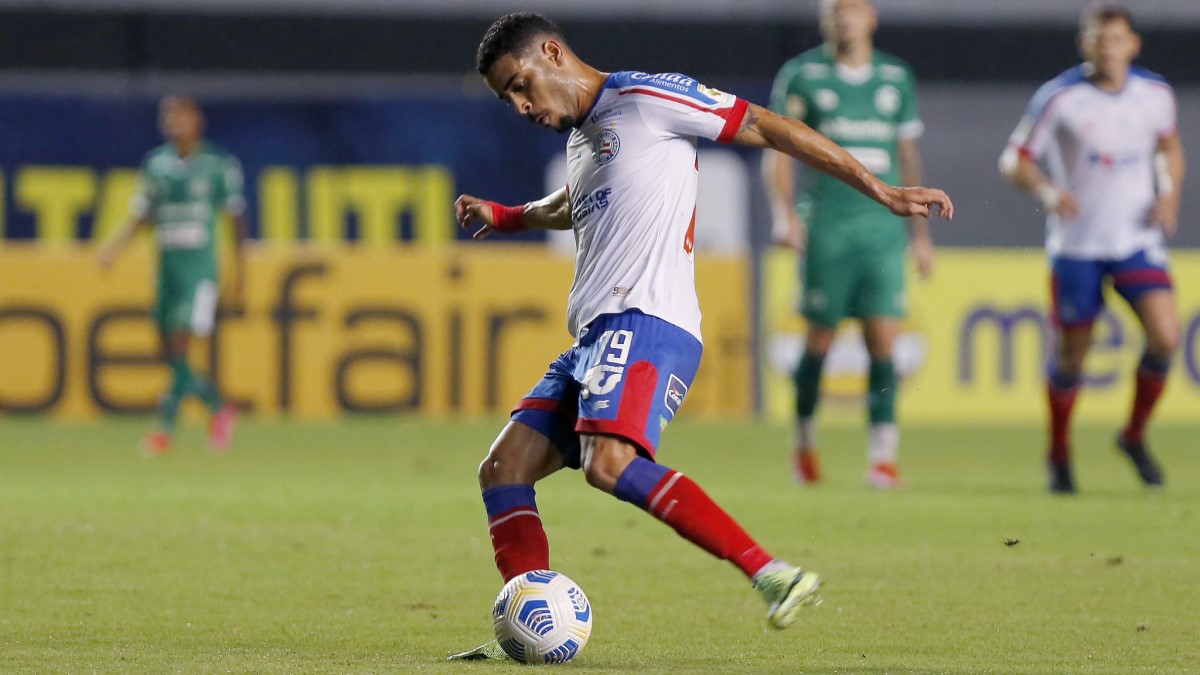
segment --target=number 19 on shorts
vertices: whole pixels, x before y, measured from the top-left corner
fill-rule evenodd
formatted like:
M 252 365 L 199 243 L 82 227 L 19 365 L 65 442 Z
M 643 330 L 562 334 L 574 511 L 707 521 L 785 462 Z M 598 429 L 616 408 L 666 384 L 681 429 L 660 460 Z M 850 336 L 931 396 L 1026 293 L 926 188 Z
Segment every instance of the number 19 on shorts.
M 634 335 L 632 330 L 606 330 L 599 339 L 596 359 L 585 375 L 583 382 L 583 396 L 595 395 L 602 396 L 611 393 L 622 380 Z

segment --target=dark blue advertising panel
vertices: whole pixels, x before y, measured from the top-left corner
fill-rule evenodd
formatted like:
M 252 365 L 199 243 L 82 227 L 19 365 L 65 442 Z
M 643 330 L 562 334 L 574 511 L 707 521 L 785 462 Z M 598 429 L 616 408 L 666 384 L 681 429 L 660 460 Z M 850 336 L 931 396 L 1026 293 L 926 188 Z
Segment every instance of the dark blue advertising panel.
M 206 137 L 241 159 L 253 237 L 379 241 L 445 239 L 470 234 L 454 232 L 451 202 L 457 193 L 466 192 L 513 204 L 542 196 L 545 163 L 563 148 L 565 136 L 533 126 L 490 96 L 387 98 L 349 101 L 201 102 L 206 118 Z M 0 230 L 6 240 L 88 239 L 107 236 L 127 218 L 137 168 L 148 150 L 164 142 L 158 130 L 156 101 L 148 98 L 72 98 L 0 97 L 0 179 L 3 185 Z

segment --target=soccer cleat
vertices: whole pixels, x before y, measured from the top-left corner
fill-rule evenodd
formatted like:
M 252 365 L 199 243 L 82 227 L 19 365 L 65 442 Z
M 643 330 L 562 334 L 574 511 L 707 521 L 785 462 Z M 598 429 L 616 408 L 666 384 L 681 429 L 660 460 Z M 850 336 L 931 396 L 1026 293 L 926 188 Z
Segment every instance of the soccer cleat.
M 821 605 L 822 599 L 818 592 L 822 584 L 818 575 L 810 571 L 805 571 L 798 567 L 791 567 L 781 570 L 762 574 L 755 583 L 754 587 L 768 605 L 768 624 L 775 629 L 784 629 L 796 621 L 798 613 L 803 607 Z
M 1162 487 L 1164 482 L 1161 470 L 1150 454 L 1144 441 L 1131 441 L 1123 431 L 1117 438 L 1117 446 L 1124 453 L 1134 466 L 1140 478 L 1147 487 L 1157 488 Z
M 819 462 L 816 450 L 812 448 L 798 448 L 795 452 L 793 458 L 793 476 L 796 483 L 801 485 L 814 484 L 821 481 Z
M 231 404 L 224 404 L 213 416 L 210 422 L 209 435 L 209 445 L 212 452 L 220 454 L 228 451 L 232 439 L 233 431 L 239 415 L 237 408 Z
M 1052 493 L 1061 494 L 1075 494 L 1076 488 L 1073 479 L 1070 462 L 1057 462 L 1052 460 L 1048 463 L 1049 479 L 1049 488 Z
M 894 464 L 881 462 L 873 464 L 867 472 L 864 478 L 868 485 L 877 489 L 884 490 L 898 488 L 903 486 L 903 481 L 899 474 L 898 470 Z
M 159 429 L 150 432 L 139 441 L 139 448 L 142 453 L 147 456 L 158 456 L 168 454 L 170 451 L 172 443 L 172 436 L 169 432 Z
M 489 660 L 506 660 L 510 658 L 496 640 L 492 640 L 474 649 L 464 652 L 448 656 L 446 660 L 461 660 L 466 661 Z

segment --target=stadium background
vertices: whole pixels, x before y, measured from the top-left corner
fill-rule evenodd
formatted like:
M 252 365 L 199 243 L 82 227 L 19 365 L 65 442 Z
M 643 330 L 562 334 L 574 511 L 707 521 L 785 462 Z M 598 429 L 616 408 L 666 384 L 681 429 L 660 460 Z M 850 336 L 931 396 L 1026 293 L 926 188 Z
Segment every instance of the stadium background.
M 93 241 L 112 232 L 126 214 L 134 166 L 158 141 L 154 101 L 165 92 L 195 93 L 208 113 L 208 136 L 244 161 L 255 245 L 246 304 L 223 309 L 221 331 L 206 357 L 224 389 L 257 414 L 325 418 L 348 412 L 398 412 L 437 416 L 493 414 L 507 409 L 567 342 L 562 315 L 572 262 L 559 243 L 524 234 L 516 243 L 459 243 L 449 206 L 456 192 L 470 192 L 510 203 L 531 199 L 555 183 L 562 138 L 534 128 L 499 106 L 472 72 L 474 47 L 491 18 L 513 6 L 484 0 L 425 2 L 274 0 L 192 3 L 154 1 L 2 1 L 0 10 L 0 413 L 45 413 L 71 419 L 149 410 L 164 381 L 147 312 L 151 289 L 149 244 L 104 275 L 95 262 Z M 912 313 L 901 348 L 903 418 L 931 422 L 1038 421 L 1042 414 L 1040 378 L 1048 338 L 1041 212 L 997 176 L 995 159 L 1035 87 L 1075 62 L 1074 23 L 1082 3 L 882 1 L 878 46 L 910 61 L 919 76 L 927 183 L 948 189 L 959 208 L 954 223 L 934 222 L 934 237 L 943 247 L 933 282 L 913 285 Z M 768 222 L 755 153 L 705 145 L 702 193 L 698 239 L 707 351 L 700 381 L 683 412 L 690 417 L 786 416 L 790 395 L 785 374 L 796 354 L 792 258 L 767 246 Z M 678 70 L 755 101 L 765 102 L 772 76 L 783 60 L 818 43 L 814 2 L 524 2 L 557 18 L 578 51 L 601 69 Z M 1145 0 L 1133 4 L 1145 41 L 1142 63 L 1175 83 L 1183 138 L 1193 167 L 1200 166 L 1192 136 L 1200 119 L 1200 5 Z M 1192 420 L 1200 389 L 1200 253 L 1200 173 L 1188 177 L 1174 261 L 1186 338 L 1160 418 Z M 1087 420 L 1111 419 L 1127 406 L 1128 378 L 1141 347 L 1133 317 L 1119 310 L 1103 322 L 1080 414 Z M 856 414 L 863 358 L 850 334 L 831 362 L 832 416 Z

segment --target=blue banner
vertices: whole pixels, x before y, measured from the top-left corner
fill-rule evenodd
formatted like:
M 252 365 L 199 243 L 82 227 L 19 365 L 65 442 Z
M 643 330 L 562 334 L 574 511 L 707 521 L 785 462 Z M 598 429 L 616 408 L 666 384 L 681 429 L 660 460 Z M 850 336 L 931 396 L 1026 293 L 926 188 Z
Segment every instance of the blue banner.
M 372 100 L 295 102 L 200 102 L 206 116 L 206 138 L 235 154 L 244 166 L 252 236 L 363 239 L 368 227 L 378 237 L 382 226 L 396 239 L 453 238 L 452 198 L 461 191 L 512 204 L 542 196 L 546 161 L 564 148 L 565 137 L 531 125 L 493 98 L 482 96 L 386 98 Z M 0 97 L 0 180 L 4 181 L 0 229 L 7 240 L 43 238 L 87 239 L 104 235 L 127 217 L 134 172 L 147 151 L 163 142 L 158 130 L 156 101 L 149 99 Z M 538 238 L 534 232 L 520 238 Z

